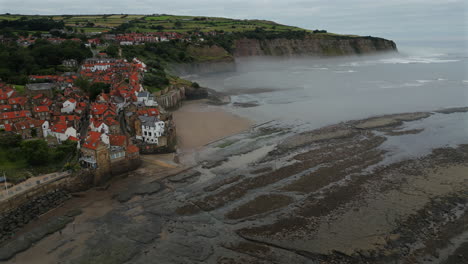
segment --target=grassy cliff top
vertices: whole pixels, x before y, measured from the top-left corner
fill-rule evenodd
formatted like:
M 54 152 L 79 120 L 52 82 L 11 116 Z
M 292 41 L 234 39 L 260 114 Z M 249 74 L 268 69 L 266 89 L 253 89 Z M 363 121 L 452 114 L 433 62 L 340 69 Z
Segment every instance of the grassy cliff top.
M 123 25 L 127 31 L 134 32 L 152 32 L 157 31 L 178 32 L 182 33 L 195 31 L 206 32 L 216 31 L 233 32 L 238 32 L 251 31 L 259 28 L 266 31 L 282 32 L 287 31 L 311 31 L 297 27 L 284 25 L 265 20 L 249 20 L 233 19 L 217 17 L 191 16 L 163 15 L 127 15 L 123 14 L 89 15 L 50 15 L 50 16 L 6 14 L 0 15 L 0 21 L 5 20 L 10 20 L 49 18 L 58 21 L 63 21 L 65 26 L 82 29 L 86 32 L 106 32 Z

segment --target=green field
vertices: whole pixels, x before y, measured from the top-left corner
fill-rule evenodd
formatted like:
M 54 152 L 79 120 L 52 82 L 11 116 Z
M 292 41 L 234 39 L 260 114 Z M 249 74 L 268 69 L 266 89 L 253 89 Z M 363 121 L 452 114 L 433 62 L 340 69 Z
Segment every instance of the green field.
M 66 26 L 74 27 L 78 32 L 84 28 L 85 32 L 99 32 L 108 31 L 125 23 L 131 23 L 131 27 L 126 31 L 139 32 L 152 32 L 156 31 L 175 32 L 180 32 L 180 33 L 197 31 L 204 32 L 216 31 L 233 32 L 238 32 L 251 31 L 260 28 L 266 31 L 274 31 L 279 32 L 288 31 L 305 30 L 297 27 L 282 25 L 271 21 L 261 20 L 243 20 L 214 17 L 181 16 L 169 15 L 148 16 L 142 15 L 124 15 L 120 14 L 108 15 L 72 15 L 50 16 L 40 16 L 6 15 L 0 15 L 0 20 L 15 20 L 24 17 L 31 19 L 34 18 L 51 18 L 58 21 L 63 21 Z
M 261 20 L 241 20 L 224 18 L 212 17 L 179 16 L 162 15 L 160 16 L 147 16 L 140 20 L 134 22 L 131 31 L 135 31 L 146 32 L 155 31 L 156 27 L 165 27 L 161 31 L 183 32 L 194 31 L 208 32 L 213 31 L 236 32 L 251 31 L 260 28 L 267 31 L 286 31 L 305 30 L 301 28 L 283 25 L 271 21 Z

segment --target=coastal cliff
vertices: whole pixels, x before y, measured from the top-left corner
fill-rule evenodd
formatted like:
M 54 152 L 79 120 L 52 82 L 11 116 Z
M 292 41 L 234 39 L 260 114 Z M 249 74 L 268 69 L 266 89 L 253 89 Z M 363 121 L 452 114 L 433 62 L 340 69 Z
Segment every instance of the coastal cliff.
M 192 63 L 172 64 L 172 72 L 178 75 L 189 75 L 194 73 L 201 74 L 231 71 L 235 70 L 235 58 L 254 56 L 281 56 L 288 57 L 301 55 L 322 57 L 333 56 L 344 56 L 369 54 L 381 52 L 397 52 L 397 46 L 393 41 L 381 38 L 371 37 L 348 36 L 332 35 L 311 35 L 300 38 L 267 38 L 263 39 L 246 37 L 233 40 L 232 45 L 228 50 L 218 45 L 207 46 L 192 46 L 188 48 L 189 55 L 195 59 Z
M 235 41 L 235 45 L 233 53 L 234 57 L 257 56 L 289 56 L 300 55 L 323 56 L 333 56 L 348 55 L 367 54 L 379 52 L 397 51 L 396 45 L 393 41 L 380 38 L 368 37 L 338 37 L 320 38 L 312 35 L 301 39 L 288 39 L 282 38 L 261 40 L 244 38 Z

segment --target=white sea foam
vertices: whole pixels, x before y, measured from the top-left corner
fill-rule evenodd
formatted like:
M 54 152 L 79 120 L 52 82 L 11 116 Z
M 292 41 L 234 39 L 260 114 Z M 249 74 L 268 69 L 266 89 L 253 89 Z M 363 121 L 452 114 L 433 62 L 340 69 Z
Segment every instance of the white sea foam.
M 379 64 L 420 64 L 443 63 L 448 63 L 461 61 L 454 59 L 445 59 L 440 57 L 446 54 L 433 54 L 429 56 L 418 56 L 398 57 L 388 58 L 376 60 L 370 60 L 355 62 L 351 62 L 339 65 L 345 67 L 352 67 L 369 66 Z
M 424 83 L 420 83 L 416 82 L 417 83 L 410 82 L 406 82 L 408 83 L 396 84 L 391 84 L 381 85 L 380 88 L 385 89 L 397 89 L 401 88 L 416 87 L 420 87 L 424 85 Z
M 435 80 L 416 80 L 416 82 L 424 84 L 425 83 L 430 83 L 434 81 Z
M 335 71 L 333 72 L 340 73 L 353 73 L 357 71 L 351 70 L 345 70 L 343 71 Z

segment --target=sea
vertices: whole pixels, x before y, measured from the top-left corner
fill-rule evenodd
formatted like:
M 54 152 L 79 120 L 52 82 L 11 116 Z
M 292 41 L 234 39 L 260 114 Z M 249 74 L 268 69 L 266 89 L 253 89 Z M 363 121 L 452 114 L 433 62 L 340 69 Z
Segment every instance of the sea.
M 430 111 L 446 108 L 468 106 L 468 56 L 462 42 L 459 49 L 404 47 L 397 52 L 360 56 L 323 58 L 311 57 L 280 58 L 276 57 L 252 57 L 236 59 L 236 71 L 206 74 L 193 74 L 185 77 L 197 82 L 201 85 L 231 95 L 231 103 L 224 106 L 226 110 L 251 119 L 258 123 L 276 120 L 287 124 L 301 122 L 306 123 L 315 128 L 344 121 L 360 119 L 378 115 L 407 112 Z M 465 127 L 468 132 L 468 120 Z

